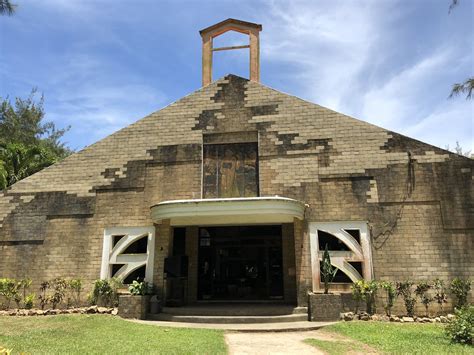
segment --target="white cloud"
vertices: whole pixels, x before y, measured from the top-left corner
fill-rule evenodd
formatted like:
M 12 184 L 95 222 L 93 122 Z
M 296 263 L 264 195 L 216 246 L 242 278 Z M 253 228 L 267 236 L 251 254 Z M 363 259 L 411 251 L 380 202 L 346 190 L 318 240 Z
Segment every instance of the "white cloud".
M 282 3 L 274 1 L 268 9 L 268 17 L 263 22 L 267 24 L 263 39 L 262 57 L 272 62 L 283 63 L 289 67 L 285 80 L 285 86 L 294 86 L 296 95 L 338 111 L 441 147 L 454 146 L 457 139 L 463 147 L 473 146 L 473 119 L 472 102 L 465 102 L 461 99 L 447 101 L 451 84 L 464 77 L 472 66 L 472 51 L 466 50 L 464 39 L 451 36 L 444 37 L 438 33 L 433 46 L 423 46 L 405 35 L 417 27 L 403 33 L 401 25 L 410 24 L 411 7 L 395 1 L 334 1 L 330 2 L 318 1 Z M 404 55 L 395 57 L 393 52 Z M 436 31 L 432 27 L 433 37 Z

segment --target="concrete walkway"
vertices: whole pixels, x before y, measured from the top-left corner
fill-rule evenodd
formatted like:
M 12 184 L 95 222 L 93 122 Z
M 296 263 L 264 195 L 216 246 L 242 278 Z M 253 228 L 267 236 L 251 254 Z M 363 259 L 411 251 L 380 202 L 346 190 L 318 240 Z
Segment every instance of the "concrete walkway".
M 299 355 L 314 354 L 325 354 L 314 347 L 303 342 L 303 340 L 310 338 L 320 338 L 317 331 L 306 331 L 304 332 L 288 332 L 275 334 L 270 332 L 249 334 L 243 333 L 226 333 L 225 338 L 229 351 L 229 355 L 246 355 L 255 354 L 262 355 L 295 354 Z
M 263 323 L 234 324 L 230 323 L 195 323 L 177 322 L 161 321 L 143 320 L 131 319 L 128 321 L 144 324 L 166 327 L 189 328 L 212 329 L 216 329 L 228 331 L 239 332 L 265 333 L 266 332 L 286 332 L 305 331 L 305 333 L 312 330 L 316 330 L 328 325 L 335 323 L 333 322 L 315 322 L 303 321 L 299 322 Z

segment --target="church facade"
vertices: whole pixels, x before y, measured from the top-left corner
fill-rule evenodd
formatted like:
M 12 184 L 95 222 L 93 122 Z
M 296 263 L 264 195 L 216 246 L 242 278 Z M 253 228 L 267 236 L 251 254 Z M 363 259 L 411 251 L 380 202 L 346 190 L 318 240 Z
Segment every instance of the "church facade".
M 231 19 L 203 31 L 203 87 L 195 92 L 12 186 L 0 196 L 0 277 L 32 278 L 34 286 L 56 277 L 81 278 L 86 285 L 99 278 L 119 277 L 128 283 L 137 278 L 152 282 L 162 298 L 188 304 L 209 301 L 273 301 L 306 306 L 308 292 L 322 289 L 319 266 L 322 251 L 327 245 L 333 264 L 339 269 L 331 289 L 349 293 L 351 283 L 360 279 L 371 279 L 396 281 L 468 278 L 474 276 L 474 164 L 473 160 L 378 127 L 262 85 L 259 81 L 258 52 L 258 25 Z M 230 29 L 250 35 L 251 80 L 231 75 L 212 82 L 209 70 L 213 38 Z

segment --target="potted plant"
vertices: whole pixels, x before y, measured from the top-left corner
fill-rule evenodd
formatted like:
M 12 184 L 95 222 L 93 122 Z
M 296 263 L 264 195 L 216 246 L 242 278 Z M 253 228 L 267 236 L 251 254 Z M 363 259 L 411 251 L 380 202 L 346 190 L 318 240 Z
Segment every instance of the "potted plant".
M 323 321 L 338 320 L 342 309 L 342 304 L 341 295 L 337 293 L 329 293 L 330 284 L 333 280 L 338 270 L 339 269 L 332 265 L 327 244 L 326 244 L 322 259 L 320 263 L 320 272 L 322 281 L 324 285 L 324 293 L 309 293 L 309 319 L 312 321 Z
M 146 281 L 142 281 L 134 280 L 128 287 L 129 294 L 123 294 L 119 295 L 119 302 L 118 313 L 121 317 L 126 318 L 130 318 L 145 319 L 149 311 L 149 307 L 150 295 L 152 292 L 152 287 Z

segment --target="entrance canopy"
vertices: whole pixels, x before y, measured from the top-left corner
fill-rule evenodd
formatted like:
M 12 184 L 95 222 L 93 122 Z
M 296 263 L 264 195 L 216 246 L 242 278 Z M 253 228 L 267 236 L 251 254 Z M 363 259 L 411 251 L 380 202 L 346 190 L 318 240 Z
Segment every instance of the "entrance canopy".
M 303 219 L 304 215 L 305 205 L 303 202 L 288 198 L 275 196 L 275 197 L 233 198 L 199 199 L 165 201 L 151 207 L 151 217 L 155 223 L 161 223 L 162 220 L 169 219 L 172 226 L 208 225 L 225 225 L 287 223 L 292 223 L 294 218 Z

